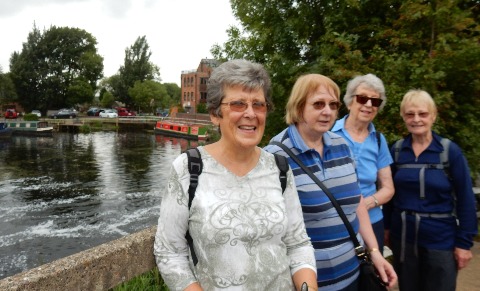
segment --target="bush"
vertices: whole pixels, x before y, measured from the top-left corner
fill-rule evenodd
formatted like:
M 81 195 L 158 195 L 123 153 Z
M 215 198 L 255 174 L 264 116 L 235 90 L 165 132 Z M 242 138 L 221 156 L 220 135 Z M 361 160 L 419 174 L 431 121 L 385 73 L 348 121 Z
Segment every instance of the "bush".
M 35 114 L 28 113 L 24 115 L 23 118 L 26 121 L 38 121 L 39 119 L 39 117 Z

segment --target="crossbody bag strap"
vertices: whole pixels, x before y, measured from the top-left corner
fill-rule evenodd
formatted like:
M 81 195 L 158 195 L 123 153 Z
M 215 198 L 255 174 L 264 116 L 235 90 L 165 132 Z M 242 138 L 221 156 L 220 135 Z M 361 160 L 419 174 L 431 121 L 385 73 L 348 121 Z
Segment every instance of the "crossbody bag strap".
M 365 251 L 364 247 L 360 244 L 358 240 L 351 224 L 342 209 L 333 195 L 325 185 L 315 176 L 311 170 L 307 168 L 301 160 L 287 147 L 282 143 L 275 141 L 271 141 L 270 144 L 272 145 L 276 145 L 283 149 L 303 170 L 307 175 L 309 175 L 312 180 L 320 187 L 330 200 L 333 205 L 336 209 L 339 215 L 344 223 L 351 238 L 355 246 L 355 250 L 358 257 L 365 255 Z

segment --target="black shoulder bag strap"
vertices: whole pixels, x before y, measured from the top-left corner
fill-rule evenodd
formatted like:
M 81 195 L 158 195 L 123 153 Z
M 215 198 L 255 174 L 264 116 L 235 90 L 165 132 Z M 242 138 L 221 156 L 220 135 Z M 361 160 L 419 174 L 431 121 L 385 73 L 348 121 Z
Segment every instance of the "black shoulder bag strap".
M 331 201 L 331 202 L 336 209 L 339 215 L 344 223 L 351 238 L 354 244 L 357 257 L 362 259 L 366 258 L 365 248 L 360 244 L 352 227 L 341 207 L 336 200 L 333 195 L 329 190 L 301 161 L 291 150 L 282 143 L 275 141 L 271 141 L 270 144 L 272 145 L 276 145 L 283 149 L 303 170 L 307 174 L 308 174 L 313 181 L 319 186 Z

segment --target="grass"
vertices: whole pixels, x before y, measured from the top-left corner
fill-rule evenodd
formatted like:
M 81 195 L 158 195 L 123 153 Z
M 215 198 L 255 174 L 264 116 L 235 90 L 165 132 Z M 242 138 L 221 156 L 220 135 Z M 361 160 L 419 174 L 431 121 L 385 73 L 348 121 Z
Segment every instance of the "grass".
M 131 280 L 120 285 L 110 290 L 111 291 L 169 291 L 168 287 L 165 284 L 159 273 L 157 268 L 155 268 L 150 271 L 132 279 Z

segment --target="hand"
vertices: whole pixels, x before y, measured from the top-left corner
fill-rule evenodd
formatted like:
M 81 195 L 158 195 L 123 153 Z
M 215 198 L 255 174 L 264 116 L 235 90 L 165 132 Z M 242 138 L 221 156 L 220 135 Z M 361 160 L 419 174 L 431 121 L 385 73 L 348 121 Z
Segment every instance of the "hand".
M 375 252 L 370 253 L 372 261 L 379 275 L 384 282 L 388 282 L 388 287 L 390 288 L 396 285 L 397 283 L 398 278 L 396 273 L 393 267 L 382 255 L 379 251 L 375 251 Z
M 457 263 L 457 269 L 460 270 L 466 267 L 473 256 L 471 251 L 459 248 L 455 248 L 454 253 L 455 258 Z

